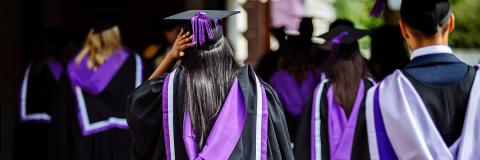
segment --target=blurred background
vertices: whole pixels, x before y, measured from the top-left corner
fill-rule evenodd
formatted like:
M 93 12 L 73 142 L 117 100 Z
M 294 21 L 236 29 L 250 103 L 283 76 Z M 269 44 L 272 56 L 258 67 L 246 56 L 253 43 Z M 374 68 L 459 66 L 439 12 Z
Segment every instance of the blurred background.
M 327 32 L 330 24 L 338 19 L 347 19 L 353 21 L 356 27 L 376 31 L 372 36 L 362 39 L 360 43 L 364 57 L 377 64 L 370 65 L 372 72 L 379 71 L 377 79 L 381 79 L 387 72 L 380 73 L 384 65 L 400 59 L 393 54 L 395 47 L 390 48 L 381 43 L 398 42 L 394 40 L 389 41 L 389 28 L 394 28 L 398 26 L 400 0 L 387 0 L 383 16 L 379 18 L 370 18 L 369 13 L 373 6 L 375 0 L 167 0 L 39 0 L 1 0 L 0 5 L 0 34 L 1 38 L 0 53 L 0 130 L 0 160 L 12 160 L 12 149 L 15 124 L 17 113 L 19 89 L 25 69 L 29 63 L 54 52 L 58 52 L 68 59 L 70 55 L 76 54 L 83 44 L 90 28 L 89 24 L 96 17 L 95 12 L 104 9 L 115 11 L 115 16 L 119 25 L 124 45 L 141 55 L 145 62 L 154 63 L 161 61 L 155 53 L 168 51 L 168 47 L 177 31 L 173 25 L 161 20 L 165 17 L 185 10 L 196 9 L 238 10 L 242 13 L 230 18 L 224 23 L 227 29 L 225 31 L 235 51 L 238 62 L 254 66 L 259 72 L 268 72 L 263 69 L 276 67 L 275 63 L 268 63 L 268 54 L 274 54 L 282 44 L 276 31 L 289 35 L 299 35 L 299 25 L 303 16 L 312 18 L 314 28 L 311 40 L 321 46 L 324 41 L 315 37 L 321 34 Z M 459 58 L 470 64 L 480 63 L 480 2 L 476 0 L 449 0 L 453 6 L 456 19 L 456 28 L 450 39 L 450 44 L 454 49 Z M 400 39 L 399 45 L 404 47 Z M 264 79 L 269 77 L 267 73 Z

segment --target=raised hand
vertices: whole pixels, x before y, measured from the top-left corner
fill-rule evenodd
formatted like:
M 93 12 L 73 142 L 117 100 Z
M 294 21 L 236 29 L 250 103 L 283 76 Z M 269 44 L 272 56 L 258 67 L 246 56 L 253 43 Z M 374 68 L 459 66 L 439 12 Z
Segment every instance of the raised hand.
M 184 33 L 184 31 L 182 28 L 179 34 L 178 34 L 176 39 L 170 52 L 168 53 L 170 57 L 168 58 L 172 58 L 175 60 L 181 59 L 184 55 L 186 53 L 182 52 L 186 49 L 190 47 L 193 47 L 194 45 L 195 44 L 191 43 L 192 39 L 192 35 L 188 32 Z

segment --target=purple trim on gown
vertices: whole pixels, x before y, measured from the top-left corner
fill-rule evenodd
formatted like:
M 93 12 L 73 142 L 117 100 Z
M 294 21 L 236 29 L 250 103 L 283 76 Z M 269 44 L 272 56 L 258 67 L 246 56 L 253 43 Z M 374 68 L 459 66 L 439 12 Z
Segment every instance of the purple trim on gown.
M 27 111 L 27 104 L 29 104 L 27 101 L 28 89 L 30 73 L 31 68 L 31 64 L 29 64 L 25 72 L 21 87 L 20 86 L 19 99 L 19 105 L 18 116 L 20 120 L 20 122 L 26 122 L 43 123 L 47 123 L 51 122 L 51 116 L 46 113 L 32 113 L 28 114 Z
M 127 51 L 123 48 L 119 48 L 113 52 L 109 58 L 100 66 L 94 71 L 88 68 L 87 62 L 89 55 L 86 55 L 82 60 L 80 64 L 75 64 L 75 60 L 71 60 L 67 68 L 69 76 L 72 82 L 72 84 L 77 85 L 85 91 L 93 95 L 97 95 L 103 91 L 126 60 L 129 55 Z
M 184 115 L 184 142 L 189 159 L 216 159 L 220 156 L 228 158 L 235 148 L 241 136 L 245 124 L 246 114 L 246 105 L 244 101 L 243 93 L 240 88 L 237 79 L 231 89 L 228 98 L 229 102 L 225 102 L 225 105 L 232 107 L 231 104 L 237 103 L 236 107 L 230 108 L 224 105 L 220 114 L 207 140 L 206 145 L 199 154 L 195 136 L 192 132 L 191 125 L 185 125 L 191 123 L 191 118 Z M 256 110 L 262 112 L 258 115 L 256 112 L 257 118 L 261 117 L 261 122 L 253 123 L 250 125 L 255 125 L 256 128 L 261 130 L 256 135 L 258 140 L 253 144 L 257 147 L 256 157 L 265 160 L 267 159 L 268 131 L 268 105 L 265 88 L 261 82 L 257 78 L 256 82 L 257 88 L 257 104 L 261 102 L 260 107 Z M 170 141 L 171 133 L 171 127 L 173 127 L 169 120 L 173 118 L 169 110 L 169 99 L 173 92 L 170 81 L 175 78 L 169 76 L 175 76 L 175 71 L 166 76 L 163 86 L 162 97 L 162 114 L 166 156 L 168 160 L 175 156 L 174 148 L 171 148 L 173 142 Z M 237 117 L 236 125 L 231 124 L 236 121 L 231 119 L 233 117 Z M 225 140 L 227 135 L 230 140 Z M 240 113 L 244 112 L 243 117 Z M 218 137 L 223 137 L 220 139 L 216 138 Z M 245 107 L 238 107 L 242 105 Z M 221 152 L 218 150 L 224 150 Z
M 164 81 L 162 93 L 162 108 L 163 126 L 164 136 L 166 155 L 167 159 L 170 160 L 171 158 L 171 154 L 170 143 L 174 143 L 175 142 L 170 142 L 169 124 L 168 109 L 168 87 L 170 79 L 170 76 L 175 76 L 172 71 L 172 73 L 168 74 L 165 79 Z
M 329 88 L 327 92 L 328 114 L 328 126 L 330 150 L 330 155 L 331 159 L 350 159 L 353 143 L 357 121 L 358 112 L 364 97 L 365 87 L 364 82 L 365 81 L 361 80 L 358 88 L 354 105 L 351 112 L 350 117 L 347 117 L 343 108 L 343 107 L 334 100 L 334 89 L 332 84 Z
M 375 90 L 373 103 L 374 103 L 373 109 L 374 111 L 374 119 L 376 135 L 378 147 L 379 158 L 381 159 L 385 159 L 392 160 L 397 159 L 396 155 L 391 144 L 387 134 L 386 131 L 381 113 L 380 107 L 379 104 L 379 90 L 381 85 L 379 85 Z
M 62 64 L 59 62 L 55 60 L 49 60 L 47 63 L 49 67 L 50 71 L 52 74 L 52 75 L 56 81 L 59 81 L 61 77 L 63 70 L 64 69 Z
M 256 94 L 261 94 L 262 106 L 262 115 L 261 134 L 261 160 L 265 160 L 267 159 L 267 155 L 268 131 L 268 103 L 265 89 L 262 83 L 259 82 L 258 77 L 257 79 L 257 83 L 260 83 L 261 92 Z
M 277 72 L 273 74 L 270 80 L 271 85 L 277 92 L 281 101 L 284 106 L 285 110 L 289 113 L 294 116 L 300 116 L 303 110 L 303 108 L 308 99 L 313 93 L 315 85 L 315 81 L 314 77 L 312 73 L 308 73 L 307 78 L 299 84 L 297 82 L 287 71 L 283 70 Z
M 183 138 L 188 156 L 190 160 L 215 159 L 228 159 L 233 151 L 241 136 L 245 124 L 246 114 L 246 106 L 244 100 L 243 93 L 238 83 L 238 80 L 235 80 L 225 101 L 210 133 L 209 134 L 205 145 L 200 152 L 195 135 L 191 125 L 191 119 L 187 111 L 184 116 L 184 133 Z

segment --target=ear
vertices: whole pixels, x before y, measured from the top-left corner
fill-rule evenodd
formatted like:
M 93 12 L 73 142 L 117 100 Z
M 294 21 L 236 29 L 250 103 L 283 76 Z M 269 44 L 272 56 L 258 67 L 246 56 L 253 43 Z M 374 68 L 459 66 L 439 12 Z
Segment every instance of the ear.
M 449 26 L 449 31 L 450 33 L 454 31 L 455 25 L 455 17 L 453 13 L 450 15 Z
M 401 32 L 403 36 L 405 39 L 409 39 L 410 37 L 410 36 L 407 30 L 408 30 L 405 22 L 401 19 L 399 21 Z

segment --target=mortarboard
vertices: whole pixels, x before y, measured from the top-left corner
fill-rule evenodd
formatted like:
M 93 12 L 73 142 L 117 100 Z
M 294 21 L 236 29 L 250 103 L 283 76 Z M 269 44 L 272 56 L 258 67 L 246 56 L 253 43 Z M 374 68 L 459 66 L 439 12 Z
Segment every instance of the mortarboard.
M 223 36 L 223 27 L 219 21 L 230 16 L 240 13 L 239 11 L 234 11 L 212 10 L 190 10 L 170 16 L 165 18 L 165 20 L 176 20 L 184 22 L 183 28 L 193 34 L 192 42 L 195 44 L 195 48 L 202 49 L 210 49 L 215 46 L 218 40 L 220 40 Z
M 93 26 L 92 26 L 95 33 L 99 33 L 109 29 L 113 27 L 118 24 L 113 20 L 109 19 L 103 19 L 105 20 L 101 20 L 94 22 Z
M 331 41 L 332 48 L 332 54 L 337 54 L 338 57 L 347 59 L 349 58 L 356 53 L 359 53 L 359 48 L 357 40 L 371 33 L 369 32 L 371 31 L 356 29 L 351 26 L 343 25 L 339 25 L 328 32 L 318 37 L 322 38 L 327 41 Z
M 94 21 L 91 21 L 90 27 L 93 28 L 94 32 L 97 33 L 102 32 L 111 28 L 117 25 L 118 25 L 118 21 L 120 18 L 120 14 L 123 13 L 119 10 L 117 10 L 106 8 L 102 8 L 104 9 L 95 10 L 90 13 L 90 15 L 93 20 Z
M 406 22 L 409 26 L 418 30 L 427 35 L 432 35 L 436 33 L 439 27 L 443 25 L 449 20 L 449 16 L 451 12 L 450 4 L 448 0 L 403 0 L 401 6 L 400 12 L 402 20 Z

